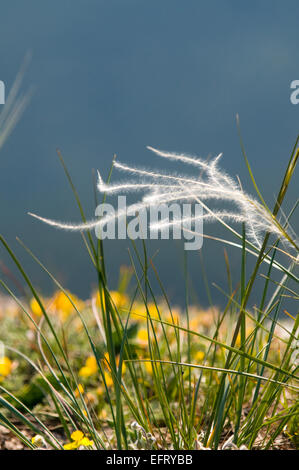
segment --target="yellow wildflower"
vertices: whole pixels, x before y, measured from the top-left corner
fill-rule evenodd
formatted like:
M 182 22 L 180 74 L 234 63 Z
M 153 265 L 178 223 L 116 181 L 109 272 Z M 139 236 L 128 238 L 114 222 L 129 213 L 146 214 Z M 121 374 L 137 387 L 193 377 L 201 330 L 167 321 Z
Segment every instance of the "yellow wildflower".
M 85 366 L 81 367 L 83 368 L 80 368 L 79 372 L 79 376 L 84 378 L 88 378 L 89 377 L 93 374 L 93 371 L 89 368 Z
M 107 351 L 104 355 L 104 357 L 102 360 L 102 364 L 106 371 L 104 371 L 104 375 L 107 387 L 111 387 L 113 384 L 113 380 L 112 376 L 111 367 L 109 360 L 109 355 Z M 126 370 L 126 366 L 124 362 L 122 364 L 122 374 L 124 374 Z M 116 360 L 116 366 L 119 367 L 119 357 L 117 357 Z
M 203 351 L 197 351 L 195 355 L 195 359 L 197 362 L 201 362 L 204 358 L 205 354 Z
M 85 363 L 86 367 L 90 368 L 94 373 L 97 372 L 98 368 L 96 357 L 93 355 L 87 358 Z
M 157 308 L 155 304 L 156 303 L 151 303 L 147 304 L 147 310 L 151 318 L 155 319 L 159 319 L 159 316 Z
M 145 368 L 148 374 L 153 375 L 153 369 L 152 362 L 150 361 L 148 361 L 143 364 L 145 364 Z
M 34 315 L 35 314 L 37 316 L 42 316 L 42 311 L 40 306 L 36 298 L 32 298 L 30 302 L 30 308 Z
M 73 450 L 78 448 L 82 446 L 85 447 L 89 447 L 93 446 L 94 442 L 90 440 L 85 436 L 84 435 L 82 431 L 78 430 L 76 430 L 71 434 L 71 438 L 73 442 L 68 443 L 63 446 L 65 450 Z
M 79 430 L 74 431 L 71 435 L 71 439 L 74 441 L 78 441 L 82 440 L 82 439 L 84 436 L 83 432 Z
M 78 448 L 79 446 L 77 442 L 75 441 L 72 442 L 64 445 L 63 446 L 64 450 L 74 450 Z
M 82 396 L 84 393 L 84 389 L 83 385 L 79 383 L 78 386 L 74 392 L 75 397 L 78 397 L 76 398 L 80 397 L 80 393 Z
M 98 365 L 95 357 L 93 356 L 89 356 L 86 360 L 84 365 L 79 371 L 79 376 L 82 377 L 87 378 L 94 374 L 98 372 Z M 106 351 L 104 358 L 102 362 L 104 367 L 106 370 L 106 372 L 104 372 L 107 387 L 111 387 L 113 384 L 113 382 L 111 374 L 111 368 L 109 360 L 109 355 Z M 122 373 L 124 374 L 126 370 L 126 366 L 123 362 L 122 365 Z M 117 368 L 119 365 L 119 357 L 116 358 L 116 362 Z
M 179 325 L 180 323 L 180 313 L 178 309 L 172 309 L 172 311 L 167 314 L 165 321 L 172 324 Z
M 241 334 L 239 333 L 236 339 L 236 341 L 235 346 L 240 347 L 241 345 Z M 253 331 L 253 327 L 249 326 L 246 329 L 246 339 Z
M 132 319 L 136 322 L 141 323 L 145 321 L 146 319 L 146 311 L 144 305 L 137 303 L 133 306 L 131 313 Z
M 108 372 L 104 372 L 104 374 L 106 385 L 108 388 L 112 386 L 113 384 L 113 380 L 111 375 L 112 374 Z
M 0 358 L 0 377 L 7 377 L 11 372 L 13 367 L 13 363 L 12 362 L 9 358 L 4 356 L 5 357 Z
M 127 295 L 125 293 L 121 293 L 117 291 L 110 291 L 109 294 L 110 294 L 111 302 L 115 305 L 117 309 L 124 307 L 129 303 L 129 299 Z M 105 297 L 103 292 L 102 297 L 102 302 L 101 301 L 101 297 L 99 291 L 97 294 L 97 303 L 100 308 L 101 308 L 103 302 L 103 307 L 105 310 Z
M 53 309 L 58 313 L 62 320 L 63 321 L 64 321 L 73 313 L 75 309 L 74 310 L 73 303 L 79 309 L 83 308 L 84 303 L 81 301 L 74 295 L 67 291 L 67 296 L 63 291 L 59 291 L 55 294 L 54 299 L 52 305 L 52 309 Z
M 104 355 L 104 366 L 109 370 L 107 371 L 111 371 L 111 368 L 109 360 L 109 354 L 107 351 Z M 126 367 L 125 363 L 123 361 L 122 363 L 122 373 L 125 373 Z M 118 368 L 120 360 L 119 355 L 116 359 L 116 365 Z
M 140 345 L 145 346 L 148 344 L 148 332 L 146 328 L 140 328 L 138 331 L 137 336 L 137 340 Z
M 116 307 L 119 308 L 126 306 L 128 304 L 129 300 L 128 296 L 126 294 L 115 291 L 111 291 L 110 294 L 112 300 Z
M 97 362 L 95 356 L 89 356 L 86 361 L 84 366 L 79 370 L 79 376 L 82 377 L 87 378 L 96 373 L 98 369 Z
M 149 314 L 152 319 L 159 319 L 159 315 L 155 303 L 152 302 L 147 304 L 147 309 L 144 304 L 138 303 L 134 304 L 131 314 L 134 321 L 142 323 L 143 322 L 145 322 L 148 315 Z
M 84 437 L 80 442 L 80 446 L 88 447 L 93 446 L 94 442 L 91 440 L 90 440 L 86 437 Z
M 189 323 L 190 332 L 191 331 L 197 331 L 199 329 L 200 325 L 200 318 L 198 317 L 194 318 L 192 318 Z

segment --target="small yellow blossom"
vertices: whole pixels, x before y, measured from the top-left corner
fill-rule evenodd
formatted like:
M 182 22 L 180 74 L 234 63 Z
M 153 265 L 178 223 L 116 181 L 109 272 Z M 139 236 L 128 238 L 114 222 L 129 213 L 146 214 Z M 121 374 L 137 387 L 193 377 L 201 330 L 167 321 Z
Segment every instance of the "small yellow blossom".
M 110 372 L 111 372 L 111 368 L 109 360 L 109 354 L 107 351 L 104 355 L 104 367 Z M 122 374 L 124 374 L 126 370 L 126 366 L 124 362 L 122 362 Z M 119 364 L 120 360 L 119 355 L 116 359 L 116 366 L 119 367 Z
M 84 388 L 82 384 L 78 384 L 78 386 L 74 392 L 75 397 L 77 398 L 81 395 L 79 394 L 83 395 L 84 393 Z
M 197 318 L 193 318 L 190 320 L 189 327 L 190 331 L 196 331 L 198 330 L 200 325 L 200 321 L 199 317 L 195 317 Z
M 143 364 L 145 364 L 145 368 L 148 374 L 153 375 L 153 368 L 152 363 L 151 361 L 147 361 Z
M 133 307 L 131 313 L 132 318 L 134 321 L 135 322 L 142 323 L 146 321 L 146 318 L 147 314 L 145 308 L 143 304 L 136 303 Z
M 9 358 L 4 356 L 5 357 L 0 358 L 0 377 L 7 377 L 11 372 L 13 367 L 13 363 L 12 362 Z
M 83 432 L 79 430 L 74 431 L 71 435 L 71 439 L 74 441 L 78 441 L 82 440 L 82 439 L 84 436 Z
M 204 358 L 205 354 L 203 351 L 197 351 L 195 355 L 195 357 L 194 357 L 197 362 L 201 362 Z
M 80 310 L 85 304 L 81 301 L 74 295 L 67 291 L 66 290 L 67 296 L 63 291 L 58 291 L 55 295 L 51 307 L 60 317 L 63 322 L 75 311 L 73 304 Z
M 168 314 L 166 318 L 166 322 L 177 325 L 181 324 L 180 323 L 180 314 L 178 310 L 173 309 L 171 313 Z
M 112 301 L 118 309 L 119 308 L 126 306 L 128 304 L 129 300 L 128 296 L 126 294 L 115 291 L 111 291 L 110 294 Z
M 87 437 L 83 437 L 83 438 L 80 442 L 80 446 L 88 447 L 93 446 L 94 442 L 93 441 L 88 439 Z
M 235 345 L 238 347 L 242 346 L 241 345 L 241 334 L 239 333 L 236 339 L 236 341 Z M 248 327 L 246 330 L 246 337 L 247 337 L 252 333 L 253 329 L 254 328 Z
M 86 436 L 85 437 L 82 431 L 78 430 L 76 430 L 71 434 L 71 438 L 73 442 L 68 443 L 63 446 L 65 450 L 73 450 L 78 448 L 82 446 L 83 447 L 91 447 L 95 444 L 94 443 L 91 439 L 90 441 Z
M 104 355 L 104 364 L 108 365 L 106 364 L 108 364 L 110 368 L 109 358 L 109 354 L 107 351 Z
M 96 357 L 92 355 L 87 358 L 85 363 L 86 367 L 89 367 L 94 373 L 97 372 L 98 368 L 98 364 L 97 363 Z
M 98 367 L 97 362 L 95 356 L 89 356 L 86 361 L 84 366 L 79 370 L 79 376 L 82 377 L 87 378 L 94 374 L 98 371 Z
M 30 308 L 34 315 L 38 316 L 42 316 L 43 313 L 41 308 L 36 298 L 32 298 L 30 302 Z
M 77 442 L 75 441 L 72 442 L 67 444 L 66 444 L 63 446 L 64 450 L 74 450 L 78 448 L 79 446 Z
M 125 293 L 121 293 L 117 291 L 111 291 L 109 292 L 112 303 L 113 304 L 115 305 L 117 309 L 124 307 L 129 304 L 129 299 L 127 295 Z M 105 297 L 103 293 L 102 298 L 102 302 L 101 300 L 101 296 L 99 292 L 97 294 L 96 302 L 97 300 L 97 305 L 101 308 L 103 303 L 103 307 L 105 310 Z
M 80 368 L 79 372 L 79 376 L 85 378 L 86 378 L 90 377 L 93 373 L 90 368 L 89 368 L 85 366 L 81 367 L 83 368 Z
M 131 314 L 133 319 L 137 322 L 140 323 L 144 323 L 146 320 L 149 314 L 150 317 L 155 320 L 159 319 L 159 316 L 157 308 L 155 304 L 155 303 L 152 302 L 147 304 L 147 309 L 144 304 L 138 303 L 134 304 Z
M 113 384 L 113 380 L 111 375 L 112 374 L 108 372 L 104 372 L 104 374 L 106 385 L 108 388 L 112 386 Z
M 145 346 L 148 344 L 148 333 L 147 329 L 143 328 L 140 328 L 138 331 L 137 336 L 137 340 L 140 345 Z
M 104 371 L 104 377 L 106 384 L 106 385 L 108 388 L 112 386 L 113 385 L 113 381 L 111 373 L 111 368 L 109 360 L 109 355 L 107 351 L 104 355 L 103 364 L 107 371 Z
M 152 319 L 159 319 L 159 314 L 156 306 L 155 303 L 150 303 L 148 304 L 147 305 L 147 310 L 149 314 Z
M 98 372 L 98 367 L 96 359 L 94 356 L 89 356 L 86 361 L 84 366 L 79 370 L 79 376 L 85 378 L 87 378 L 93 375 Z M 104 372 L 105 376 L 106 384 L 108 387 L 112 386 L 113 382 L 111 375 L 111 368 L 109 360 L 109 354 L 106 352 L 104 356 L 103 363 L 104 368 L 106 369 L 106 372 Z M 126 368 L 126 367 L 124 363 L 122 365 L 122 372 L 124 375 Z M 119 356 L 116 360 L 116 365 L 119 366 Z

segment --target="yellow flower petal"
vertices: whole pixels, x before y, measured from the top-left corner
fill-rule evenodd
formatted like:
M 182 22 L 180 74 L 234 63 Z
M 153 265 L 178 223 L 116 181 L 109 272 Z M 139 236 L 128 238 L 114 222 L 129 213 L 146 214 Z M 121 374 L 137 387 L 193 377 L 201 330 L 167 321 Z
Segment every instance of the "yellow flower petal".
M 204 359 L 205 353 L 202 351 L 198 351 L 195 355 L 195 360 L 199 362 L 200 362 Z
M 38 316 L 42 316 L 42 311 L 39 304 L 36 299 L 37 298 L 32 298 L 30 302 L 30 308 L 33 313 L 34 314 Z
M 79 443 L 80 446 L 89 447 L 89 446 L 93 446 L 94 442 L 91 440 L 90 440 L 86 437 L 84 437 Z
M 79 376 L 82 377 L 87 378 L 94 374 L 94 371 L 88 367 L 85 366 L 83 367 L 79 370 Z
M 83 439 L 84 435 L 82 431 L 78 430 L 74 431 L 71 435 L 71 439 L 74 441 L 79 441 Z
M 79 394 L 83 395 L 84 393 L 84 388 L 82 384 L 78 384 L 78 386 L 76 390 L 74 392 L 75 397 L 79 398 L 78 397 L 81 395 Z
M 143 364 L 145 364 L 145 368 L 148 374 L 153 375 L 153 369 L 152 362 L 148 361 Z
M 70 315 L 72 313 L 75 311 L 73 304 L 80 310 L 84 305 L 84 302 L 80 301 L 76 296 L 67 291 L 66 290 L 67 295 L 63 292 L 62 291 L 58 291 L 55 295 L 52 304 L 52 309 L 58 313 L 62 320 L 63 321 L 65 321 Z
M 78 448 L 79 447 L 79 443 L 76 441 L 63 445 L 64 450 L 73 450 Z
M 113 384 L 113 380 L 110 373 L 104 372 L 104 374 L 106 385 L 108 388 L 112 386 Z
M 94 373 L 97 372 L 98 368 L 97 362 L 95 356 L 89 356 L 86 361 L 84 365 L 94 371 Z
M 137 336 L 137 340 L 142 346 L 146 346 L 148 342 L 148 333 L 147 329 L 143 328 L 142 328 L 138 330 Z
M 0 376 L 6 377 L 7 376 L 11 373 L 12 369 L 12 361 L 7 357 L 3 357 L 1 358 L 0 359 Z

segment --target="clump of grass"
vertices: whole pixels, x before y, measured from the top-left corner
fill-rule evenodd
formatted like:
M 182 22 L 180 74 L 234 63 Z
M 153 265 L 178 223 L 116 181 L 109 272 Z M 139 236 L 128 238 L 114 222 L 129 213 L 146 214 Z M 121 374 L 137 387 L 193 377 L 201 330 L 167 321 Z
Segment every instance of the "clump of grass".
M 26 271 L 4 238 L 0 235 L 0 242 L 19 271 L 26 289 L 27 297 L 18 297 L 4 280 L 0 280 L 1 286 L 16 302 L 19 334 L 15 332 L 15 345 L 11 346 L 12 327 L 9 316 L 5 315 L 5 347 L 18 368 L 2 377 L 0 388 L 0 421 L 27 446 L 32 449 L 42 445 L 50 448 L 139 449 L 219 449 L 226 448 L 271 449 L 277 446 L 277 439 L 284 435 L 294 447 L 298 444 L 298 337 L 299 317 L 289 313 L 286 320 L 281 317 L 284 294 L 298 301 L 298 293 L 290 282 L 296 286 L 299 282 L 294 271 L 298 258 L 297 238 L 290 229 L 290 219 L 297 205 L 286 220 L 278 217 L 299 156 L 298 137 L 290 158 L 273 211 L 269 209 L 256 185 L 245 153 L 245 159 L 260 202 L 248 195 L 229 177 L 218 170 L 218 158 L 209 164 L 187 157 L 158 152 L 163 156 L 183 160 L 206 170 L 208 180 L 191 181 L 187 193 L 175 176 L 147 173 L 155 182 L 141 182 L 142 189 L 151 189 L 151 197 L 167 200 L 190 198 L 203 202 L 203 198 L 216 198 L 216 191 L 211 186 L 215 178 L 225 194 L 237 204 L 239 211 L 233 215 L 207 208 L 209 218 L 222 223 L 238 241 L 222 240 L 241 250 L 240 285 L 228 292 L 226 308 L 203 312 L 188 303 L 185 313 L 172 307 L 145 244 L 141 252 L 132 240 L 130 254 L 131 269 L 122 270 L 118 291 L 110 291 L 107 280 L 105 253 L 102 241 L 94 238 L 90 230 L 98 221 L 88 224 L 80 199 L 60 153 L 59 157 L 74 194 L 82 219 L 82 239 L 95 270 L 97 288 L 89 301 L 83 302 L 66 290 L 29 248 L 19 241 L 28 254 L 51 279 L 57 292 L 49 299 L 42 298 Z M 18 369 L 29 382 L 21 394 L 16 393 L 14 379 Z M 261 299 L 255 289 L 258 276 L 264 264 L 267 269 Z M 111 171 L 107 183 L 100 179 L 99 184 L 102 191 L 129 189 L 130 184 L 109 186 Z M 255 264 L 251 274 L 247 276 L 247 257 L 255 256 Z M 149 275 L 151 271 L 156 278 L 161 292 L 154 292 Z M 280 243 L 284 244 L 288 266 L 279 259 Z M 230 219 L 241 223 L 242 229 L 240 233 L 229 225 Z M 249 309 L 249 300 L 254 294 L 256 309 Z M 273 277 L 274 268 L 282 274 L 278 283 Z M 32 441 L 24 431 L 24 427 L 36 436 Z M 226 257 L 228 276 L 231 280 L 229 262 Z M 165 188 L 164 181 L 167 177 L 171 183 Z M 50 417 L 55 423 L 54 429 L 49 423 Z

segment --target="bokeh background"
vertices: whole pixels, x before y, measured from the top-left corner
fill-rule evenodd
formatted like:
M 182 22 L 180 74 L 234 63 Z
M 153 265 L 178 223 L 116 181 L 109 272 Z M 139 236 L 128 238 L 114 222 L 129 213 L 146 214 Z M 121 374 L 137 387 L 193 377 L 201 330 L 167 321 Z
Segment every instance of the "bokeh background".
M 46 2 L 35 0 L 2 0 L 0 7 L 0 78 L 9 90 L 27 51 L 32 52 L 32 59 L 24 79 L 23 90 L 34 85 L 34 95 L 24 115 L 2 150 L 0 156 L 0 221 L 2 233 L 24 262 L 35 283 L 46 292 L 54 289 L 50 282 L 14 239 L 18 235 L 67 287 L 82 297 L 87 297 L 96 281 L 96 277 L 79 234 L 61 232 L 42 224 L 25 214 L 30 210 L 47 217 L 68 221 L 80 221 L 79 212 L 56 155 L 56 147 L 60 148 L 78 189 L 88 216 L 94 217 L 92 169 L 100 169 L 104 176 L 108 174 L 113 154 L 117 154 L 120 161 L 148 167 L 165 168 L 166 164 L 146 150 L 146 145 L 178 152 L 182 151 L 204 157 L 224 152 L 222 165 L 230 174 L 239 175 L 245 188 L 253 192 L 241 153 L 235 117 L 239 112 L 246 149 L 257 181 L 269 205 L 273 205 L 290 153 L 298 132 L 299 107 L 290 103 L 290 82 L 299 78 L 298 0 L 254 0 L 250 2 L 234 0 L 150 0 L 53 0 Z M 148 244 L 149 255 L 159 251 L 154 259 L 171 301 L 184 304 L 183 244 L 162 241 Z M 222 246 L 205 240 L 201 253 L 208 279 L 226 289 L 226 273 Z M 129 264 L 128 241 L 106 243 L 111 288 L 116 286 L 120 264 Z M 191 283 L 190 290 L 204 306 L 208 303 L 199 253 L 191 252 L 188 261 Z M 229 250 L 234 284 L 238 279 L 240 272 L 238 252 Z M 287 207 L 291 207 L 299 192 L 294 182 L 288 196 Z M 212 286 L 213 302 L 221 304 L 225 298 Z M 217 226 L 205 226 L 205 232 L 212 235 L 223 234 Z M 12 268 L 4 253 L 0 252 L 2 263 Z M 173 164 L 168 169 L 183 170 Z M 122 176 L 114 174 L 114 181 Z

